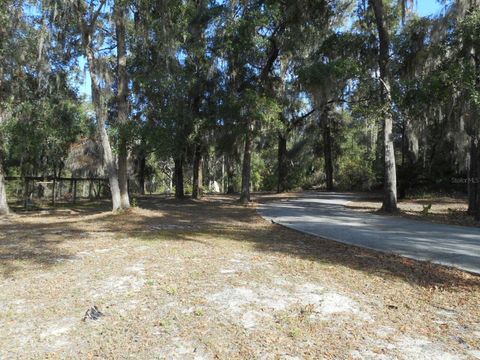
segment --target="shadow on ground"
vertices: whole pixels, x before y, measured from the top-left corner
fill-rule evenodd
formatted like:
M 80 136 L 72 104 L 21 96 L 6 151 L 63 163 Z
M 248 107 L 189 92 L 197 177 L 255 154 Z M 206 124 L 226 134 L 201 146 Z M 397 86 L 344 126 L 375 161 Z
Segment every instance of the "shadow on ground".
M 425 287 L 453 288 L 471 286 L 480 287 L 480 277 L 468 274 L 459 270 L 429 263 L 416 261 L 393 255 L 388 255 L 304 234 L 269 223 L 258 216 L 254 206 L 242 206 L 236 202 L 234 197 L 226 196 L 209 196 L 200 201 L 187 200 L 179 201 L 163 196 L 143 196 L 138 198 L 140 208 L 122 214 L 112 214 L 109 210 L 109 204 L 104 202 L 93 205 L 62 209 L 40 213 L 22 213 L 9 218 L 0 220 L 0 270 L 5 278 L 15 278 L 15 272 L 21 270 L 23 266 L 36 266 L 47 269 L 76 255 L 66 244 L 73 242 L 80 246 L 82 241 L 87 241 L 93 237 L 107 233 L 122 237 L 123 241 L 133 238 L 142 241 L 192 241 L 211 246 L 218 246 L 215 242 L 216 238 L 249 244 L 259 251 L 301 258 L 334 266 L 341 266 L 385 278 L 397 278 L 403 281 Z M 282 196 L 256 196 L 257 201 L 281 200 Z

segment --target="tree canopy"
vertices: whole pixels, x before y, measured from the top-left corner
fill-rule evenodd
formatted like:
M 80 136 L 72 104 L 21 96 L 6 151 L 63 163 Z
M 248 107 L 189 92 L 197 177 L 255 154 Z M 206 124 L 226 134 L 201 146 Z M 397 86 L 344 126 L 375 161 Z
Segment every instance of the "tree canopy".
M 239 194 L 240 201 L 248 203 L 251 190 L 282 191 L 313 188 L 348 190 L 384 190 L 383 210 L 395 212 L 397 199 L 418 191 L 454 191 L 468 193 L 470 214 L 480 218 L 480 8 L 477 0 L 444 2 L 444 10 L 435 16 L 420 17 L 412 1 L 243 0 L 152 1 L 148 0 L 5 0 L 0 11 L 0 212 L 8 213 L 7 199 L 15 196 L 5 183 L 5 176 L 95 176 L 108 178 L 114 210 L 129 208 L 131 192 L 174 192 L 178 199 L 188 194 L 197 199 L 210 190 Z

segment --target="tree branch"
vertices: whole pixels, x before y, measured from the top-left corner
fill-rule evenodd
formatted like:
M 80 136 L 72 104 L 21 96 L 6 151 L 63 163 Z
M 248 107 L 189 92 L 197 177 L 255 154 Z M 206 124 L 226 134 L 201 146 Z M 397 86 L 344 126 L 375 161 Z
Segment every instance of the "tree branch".
M 272 34 L 272 37 L 269 39 L 271 43 L 271 48 L 269 56 L 266 63 L 263 68 L 260 77 L 259 81 L 263 82 L 265 81 L 275 62 L 279 55 L 280 51 L 278 47 L 275 39 Z
M 304 120 L 311 115 L 318 109 L 314 108 L 313 109 L 306 113 L 300 116 L 293 120 L 291 124 L 292 124 L 292 128 L 295 127 L 299 126 L 303 120 Z
M 93 30 L 93 26 L 94 26 L 99 16 L 102 9 L 105 4 L 106 0 L 101 0 L 100 4 L 98 8 L 92 15 L 92 17 L 90 25 L 91 30 Z

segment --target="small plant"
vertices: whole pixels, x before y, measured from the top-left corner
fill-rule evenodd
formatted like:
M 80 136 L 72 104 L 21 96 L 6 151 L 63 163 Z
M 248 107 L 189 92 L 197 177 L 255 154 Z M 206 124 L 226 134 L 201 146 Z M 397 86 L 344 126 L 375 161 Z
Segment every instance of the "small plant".
M 132 198 L 131 205 L 131 207 L 136 208 L 138 207 L 138 202 L 137 198 Z
M 195 309 L 193 313 L 196 316 L 203 316 L 204 314 L 204 310 L 202 309 Z
M 301 333 L 300 329 L 296 328 L 295 328 L 291 330 L 290 330 L 288 334 L 289 336 L 293 338 L 297 338 L 300 337 Z
M 173 325 L 171 320 L 169 319 L 162 319 L 164 320 L 160 320 L 157 324 L 156 322 L 156 326 L 160 327 L 162 330 L 164 332 L 168 334 L 171 332 Z
M 166 290 L 167 294 L 170 295 L 176 295 L 178 291 L 176 287 L 168 287 Z
M 305 318 L 313 314 L 315 310 L 314 305 L 312 304 L 308 304 L 300 309 L 300 314 L 298 315 L 302 318 Z
M 426 216 L 428 215 L 430 210 L 431 210 L 432 205 L 431 203 L 427 205 L 423 205 L 423 207 L 422 214 Z
M 448 209 L 448 214 L 452 216 L 462 216 L 464 215 L 462 210 L 461 209 L 449 208 Z

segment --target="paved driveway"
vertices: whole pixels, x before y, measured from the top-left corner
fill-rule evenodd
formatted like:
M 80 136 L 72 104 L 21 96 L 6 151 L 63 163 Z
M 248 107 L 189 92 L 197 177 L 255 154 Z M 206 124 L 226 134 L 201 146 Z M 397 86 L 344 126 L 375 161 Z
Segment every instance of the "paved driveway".
M 297 198 L 259 205 L 258 211 L 263 217 L 290 228 L 325 238 L 385 252 L 392 253 L 419 260 L 426 260 L 445 265 L 454 266 L 472 272 L 480 274 L 480 228 L 466 227 L 431 223 L 392 216 L 385 216 L 353 211 L 345 208 L 344 204 L 356 197 L 352 195 L 334 193 L 306 193 Z

